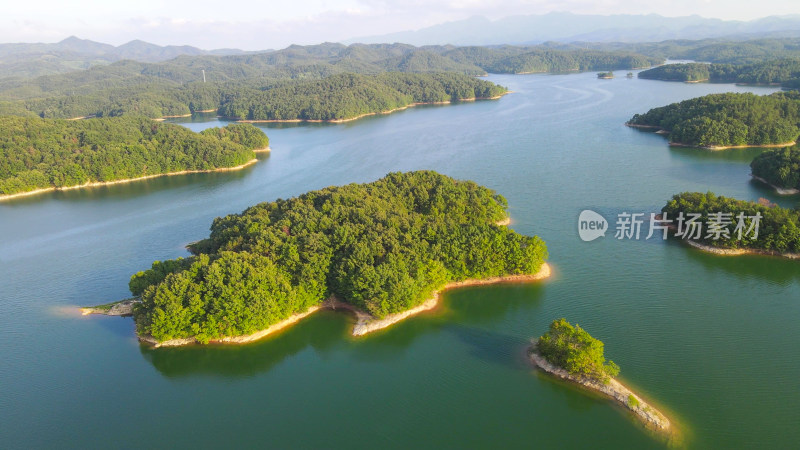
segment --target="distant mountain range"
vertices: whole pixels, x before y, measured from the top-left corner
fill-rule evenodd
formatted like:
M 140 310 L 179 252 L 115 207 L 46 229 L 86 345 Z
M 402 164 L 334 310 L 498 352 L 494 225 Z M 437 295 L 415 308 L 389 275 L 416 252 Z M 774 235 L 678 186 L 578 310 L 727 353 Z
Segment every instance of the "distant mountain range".
M 209 51 L 186 45 L 182 46 L 169 45 L 161 46 L 137 40 L 118 46 L 81 39 L 73 36 L 56 43 L 14 43 L 0 44 L 0 77 L 16 77 L 29 78 L 47 74 L 60 73 L 83 69 L 98 65 L 104 65 L 126 59 L 144 62 L 158 62 L 168 60 L 183 55 L 197 56 L 202 55 L 231 55 L 249 53 L 236 49 L 218 49 Z
M 705 18 L 696 15 L 683 17 L 666 17 L 654 14 L 646 15 L 582 15 L 569 13 L 555 12 L 542 15 L 517 15 L 495 20 L 480 16 L 458 21 L 448 22 L 417 30 L 348 39 L 344 43 L 387 43 L 400 42 L 415 45 L 451 44 L 458 45 L 536 44 L 551 41 L 571 42 L 575 41 L 596 42 L 647 42 L 675 39 L 699 39 L 719 37 L 738 38 L 774 37 L 800 37 L 800 15 L 772 16 L 750 21 L 729 21 Z

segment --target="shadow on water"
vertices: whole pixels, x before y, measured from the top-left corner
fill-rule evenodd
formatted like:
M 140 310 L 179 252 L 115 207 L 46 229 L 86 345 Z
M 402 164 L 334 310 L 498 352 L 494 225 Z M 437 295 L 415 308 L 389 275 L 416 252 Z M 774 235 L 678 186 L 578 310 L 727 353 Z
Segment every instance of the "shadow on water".
M 193 173 L 169 176 L 163 176 L 117 184 L 47 192 L 5 201 L 0 205 L 19 206 L 25 206 L 41 202 L 43 200 L 54 200 L 73 203 L 91 203 L 101 200 L 123 200 L 142 197 L 164 191 L 177 189 L 195 185 L 202 185 L 206 187 L 221 186 L 236 180 L 242 180 L 249 176 L 256 166 L 265 163 L 270 157 L 269 153 L 259 153 L 256 157 L 259 162 L 239 170 L 202 173 Z
M 458 341 L 467 346 L 470 356 L 494 364 L 517 370 L 521 367 L 528 367 L 523 363 L 524 352 L 531 343 L 527 340 L 519 337 L 499 333 L 485 329 L 456 324 L 444 327 L 444 331 L 453 335 Z
M 351 325 L 337 313 L 328 311 L 321 311 L 295 325 L 287 331 L 251 344 L 239 345 L 198 345 L 170 348 L 155 348 L 142 344 L 140 350 L 144 359 L 153 365 L 159 373 L 169 378 L 174 378 L 201 375 L 226 378 L 233 377 L 248 377 L 264 372 L 309 348 L 323 355 L 347 344 L 343 337 Z
M 492 285 L 465 287 L 449 291 L 443 296 L 443 306 L 446 312 L 443 318 L 450 323 L 471 323 L 485 325 L 501 322 L 508 314 L 513 312 L 516 316 L 520 311 L 530 315 L 539 307 L 544 296 L 547 285 L 547 279 L 543 282 L 523 283 L 507 283 Z
M 237 377 L 251 376 L 267 370 L 308 348 L 322 354 L 348 345 L 358 347 L 353 357 L 361 361 L 385 361 L 400 358 L 416 339 L 443 331 L 454 334 L 463 342 L 469 345 L 474 356 L 496 363 L 519 368 L 519 349 L 525 346 L 526 340 L 466 327 L 462 323 L 477 323 L 484 324 L 501 321 L 510 311 L 529 310 L 537 307 L 543 295 L 542 284 L 508 284 L 465 288 L 446 293 L 442 307 L 406 320 L 387 329 L 364 337 L 352 338 L 349 334 L 355 321 L 351 314 L 341 311 L 321 311 L 277 335 L 252 344 L 238 345 L 201 345 L 157 349 L 144 345 L 139 348 L 143 357 L 166 377 L 181 377 L 201 374 L 210 376 Z M 451 309 L 453 299 L 458 306 Z
M 716 255 L 693 248 L 676 239 L 670 239 L 667 244 L 684 247 L 687 258 L 708 273 L 723 273 L 732 275 L 741 280 L 755 279 L 783 286 L 793 283 L 800 282 L 800 262 L 786 258 L 763 255 L 748 255 L 726 256 Z
M 737 162 L 749 165 L 753 159 L 763 152 L 769 149 L 759 148 L 742 148 L 719 150 L 712 150 L 700 148 L 669 146 L 671 155 L 680 160 L 684 160 L 688 162 Z

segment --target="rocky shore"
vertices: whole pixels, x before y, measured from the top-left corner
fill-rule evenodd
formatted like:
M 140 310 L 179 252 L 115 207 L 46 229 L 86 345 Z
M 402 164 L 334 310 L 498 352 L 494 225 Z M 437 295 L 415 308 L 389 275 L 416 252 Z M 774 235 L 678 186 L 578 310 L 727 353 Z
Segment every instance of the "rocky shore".
M 416 314 L 433 309 L 438 305 L 441 293 L 447 290 L 460 287 L 504 283 L 530 282 L 551 277 L 552 269 L 548 263 L 543 263 L 538 273 L 527 275 L 515 275 L 477 279 L 473 279 L 449 283 L 420 305 L 402 312 L 388 315 L 382 318 L 378 318 L 354 306 L 331 297 L 320 305 L 311 307 L 304 312 L 293 315 L 284 320 L 249 335 L 225 337 L 209 341 L 210 343 L 225 344 L 242 344 L 256 341 L 296 323 L 302 319 L 322 309 L 349 311 L 355 315 L 356 323 L 352 331 L 352 336 L 362 336 L 388 327 Z M 95 307 L 81 308 L 82 314 L 127 315 L 132 315 L 134 305 L 139 299 L 130 299 L 124 301 Z M 156 347 L 167 347 L 187 345 L 197 343 L 196 338 L 184 338 L 158 341 L 150 336 L 139 335 L 138 340 Z
M 794 195 L 800 193 L 800 190 L 792 188 L 782 188 L 774 185 L 769 182 L 763 178 L 757 176 L 751 173 L 752 178 L 757 180 L 773 188 L 780 195 Z
M 530 361 L 540 369 L 557 377 L 580 385 L 591 390 L 604 394 L 634 413 L 647 427 L 665 432 L 670 430 L 671 424 L 667 417 L 612 377 L 605 384 L 592 378 L 576 376 L 569 373 L 565 370 L 552 364 L 539 354 L 538 354 L 534 345 L 529 352 Z

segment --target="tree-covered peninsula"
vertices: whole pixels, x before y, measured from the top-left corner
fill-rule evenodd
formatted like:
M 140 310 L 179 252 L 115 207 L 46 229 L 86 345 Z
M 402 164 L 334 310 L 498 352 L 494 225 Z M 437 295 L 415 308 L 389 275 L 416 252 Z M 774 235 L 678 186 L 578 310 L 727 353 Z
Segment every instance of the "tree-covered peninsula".
M 780 190 L 791 192 L 800 190 L 800 150 L 796 146 L 776 150 L 766 151 L 757 156 L 750 164 L 753 176 L 758 178 Z
M 676 221 L 681 215 L 685 219 L 683 224 L 672 223 L 684 235 L 680 236 L 697 246 L 723 254 L 759 253 L 785 255 L 800 253 L 800 210 L 788 209 L 766 202 L 750 202 L 719 196 L 712 193 L 686 192 L 674 196 L 662 209 L 668 220 Z M 694 213 L 699 215 L 694 221 L 697 225 L 689 225 L 688 221 Z
M 260 129 L 248 124 L 232 124 L 222 128 L 213 128 L 196 133 L 178 125 L 161 123 L 142 117 L 122 117 L 70 121 L 35 118 L 0 117 L 0 187 L 0 197 L 42 189 L 75 187 L 89 183 L 103 183 L 185 171 L 204 171 L 241 166 L 255 159 L 254 150 L 268 147 L 268 138 Z
M 619 374 L 619 367 L 612 361 L 605 359 L 603 342 L 593 337 L 577 324 L 573 325 L 562 318 L 552 321 L 548 331 L 533 344 L 529 351 L 531 362 L 544 371 L 561 378 L 606 395 L 632 411 L 646 426 L 654 428 L 659 431 L 670 431 L 671 423 L 665 416 L 624 385 L 613 378 Z
M 632 126 L 664 130 L 672 144 L 714 148 L 720 148 L 736 146 L 791 146 L 800 134 L 800 92 L 778 92 L 770 95 L 760 96 L 749 93 L 735 93 L 713 94 L 651 109 L 647 113 L 634 115 L 627 124 Z
M 753 63 L 736 65 L 732 64 L 713 64 L 699 63 L 667 64 L 640 72 L 638 77 L 644 79 L 651 79 L 667 81 L 675 81 L 694 82 L 705 81 L 721 83 L 768 84 L 780 84 L 787 88 L 793 88 L 800 77 L 800 58 L 784 58 L 782 59 L 770 59 Z
M 507 92 L 506 88 L 487 81 L 456 73 L 421 74 L 390 72 L 376 75 L 343 74 L 330 76 L 321 80 L 284 82 L 269 89 L 241 88 L 224 94 L 217 113 L 226 117 L 250 120 L 300 120 L 333 121 L 353 119 L 364 115 L 386 112 L 420 103 L 446 103 L 467 100 L 496 98 Z
M 406 312 L 426 301 L 451 282 L 517 275 L 516 279 L 537 273 L 546 266 L 547 249 L 542 239 L 519 234 L 497 223 L 506 218 L 506 200 L 491 190 L 469 181 L 459 181 L 430 171 L 390 174 L 376 182 L 325 188 L 290 199 L 258 204 L 238 214 L 214 219 L 209 237 L 190 246 L 193 257 L 153 263 L 152 268 L 131 276 L 130 291 L 142 300 L 134 312 L 138 335 L 146 341 L 166 345 L 224 340 L 229 337 L 252 335 L 332 302 L 375 318 Z

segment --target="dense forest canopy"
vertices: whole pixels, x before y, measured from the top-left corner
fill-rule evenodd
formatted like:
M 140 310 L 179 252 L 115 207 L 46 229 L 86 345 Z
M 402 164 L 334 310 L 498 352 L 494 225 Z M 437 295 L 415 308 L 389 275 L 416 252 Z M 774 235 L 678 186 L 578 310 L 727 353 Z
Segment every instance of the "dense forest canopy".
M 698 222 L 702 224 L 702 231 L 699 237 L 692 239 L 714 247 L 755 249 L 785 253 L 800 253 L 800 211 L 782 208 L 778 206 L 738 200 L 709 193 L 688 192 L 675 195 L 661 210 L 667 214 L 666 220 L 676 220 L 681 212 L 686 219 L 691 214 L 701 214 Z M 725 235 L 709 234 L 710 214 L 730 214 L 730 223 L 721 225 L 725 230 Z M 753 225 L 753 217 L 759 215 L 757 236 L 753 238 L 754 233 L 746 233 Z M 740 237 L 736 229 L 739 224 L 738 214 L 744 214 L 743 231 Z M 715 223 L 721 223 L 714 218 Z
M 752 174 L 765 180 L 769 183 L 780 188 L 791 189 L 800 189 L 800 150 L 797 146 L 776 150 L 766 151 L 757 156 L 751 163 Z
M 0 117 L 0 189 L 0 195 L 13 194 L 43 188 L 75 186 L 91 182 L 105 182 L 189 170 L 207 170 L 241 165 L 255 158 L 253 150 L 268 146 L 268 139 L 262 131 L 250 124 L 232 124 L 222 128 L 211 128 L 197 134 L 179 125 L 161 123 L 142 117 L 129 117 L 94 119 L 73 121 L 15 117 Z
M 240 89 L 224 95 L 217 113 L 225 117 L 254 120 L 338 120 L 351 118 L 366 114 L 387 111 L 418 103 L 446 102 L 480 98 L 493 98 L 505 93 L 506 89 L 493 83 L 468 76 L 454 73 L 414 74 L 392 72 L 376 75 L 364 75 L 348 74 L 334 75 L 321 80 L 286 82 L 271 89 Z
M 639 77 L 645 79 L 652 79 L 668 81 L 706 81 L 724 83 L 771 84 L 781 84 L 788 89 L 796 85 L 796 80 L 800 78 L 800 58 L 792 58 L 790 59 L 778 59 L 742 65 L 693 63 L 679 64 L 669 64 L 653 68 L 639 73 Z
M 542 46 L 561 50 L 578 49 L 587 49 L 610 52 L 615 51 L 629 52 L 644 55 L 655 60 L 691 60 L 708 63 L 731 64 L 739 65 L 757 63 L 786 58 L 800 58 L 800 38 L 766 38 L 745 40 L 739 39 L 711 38 L 699 40 L 669 40 L 658 42 L 585 42 L 564 43 L 548 42 Z
M 613 377 L 619 374 L 619 368 L 613 361 L 607 360 L 604 355 L 604 343 L 594 338 L 577 324 L 573 326 L 566 319 L 562 318 L 552 322 L 548 331 L 537 340 L 536 350 L 550 363 L 565 370 L 573 375 L 586 377 L 603 381 L 607 381 L 609 377 Z
M 193 337 L 202 342 L 221 337 L 250 334 L 323 302 L 330 295 L 379 317 L 413 308 L 451 281 L 515 274 L 536 274 L 547 256 L 546 246 L 539 238 L 521 235 L 495 223 L 506 217 L 506 200 L 491 190 L 468 181 L 460 181 L 429 171 L 391 174 L 375 182 L 322 189 L 291 199 L 262 203 L 239 213 L 213 220 L 210 237 L 191 246 L 193 257 L 165 262 L 155 262 L 152 268 L 133 275 L 130 285 L 132 294 L 141 296 L 142 303 L 135 313 L 138 332 L 160 341 Z
M 800 133 L 800 93 L 792 91 L 762 96 L 749 93 L 735 93 L 713 94 L 651 109 L 646 114 L 635 114 L 628 123 L 638 125 L 659 127 L 669 132 L 668 136 L 671 142 L 701 146 L 771 145 L 794 142 Z
M 318 80 L 334 75 L 348 73 L 374 75 L 389 72 L 418 73 L 450 73 L 475 76 L 493 72 L 508 73 L 622 69 L 648 66 L 662 61 L 627 52 L 607 52 L 579 50 L 555 50 L 538 47 L 521 47 L 505 46 L 497 48 L 437 46 L 416 47 L 403 44 L 345 45 L 326 43 L 312 46 L 291 46 L 283 50 L 256 54 L 224 56 L 182 56 L 165 62 L 147 63 L 128 60 L 75 72 L 42 76 L 30 80 L 14 78 L 0 79 L 0 115 L 24 115 L 51 118 L 70 118 L 94 115 L 103 116 L 135 113 L 155 118 L 170 115 L 183 115 L 198 111 L 218 108 L 224 95 L 241 96 L 253 89 L 264 90 L 291 80 L 299 81 Z
M 420 74 L 388 72 L 372 75 L 338 74 L 319 79 L 291 79 L 275 81 L 264 84 L 254 80 L 220 83 L 190 83 L 183 86 L 142 85 L 126 89 L 108 88 L 90 96 L 72 96 L 50 99 L 0 103 L 0 112 L 13 115 L 26 115 L 59 118 L 70 118 L 88 116 L 106 117 L 133 114 L 156 118 L 164 116 L 187 115 L 198 111 L 218 110 L 222 116 L 246 119 L 338 119 L 393 109 L 417 102 L 440 102 L 474 98 L 490 98 L 503 94 L 506 89 L 487 81 L 456 73 L 432 73 Z

